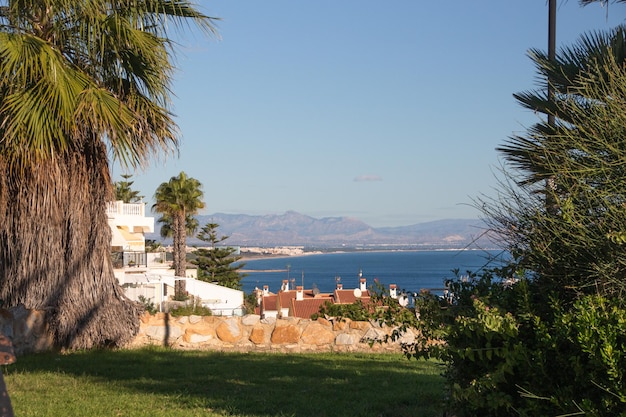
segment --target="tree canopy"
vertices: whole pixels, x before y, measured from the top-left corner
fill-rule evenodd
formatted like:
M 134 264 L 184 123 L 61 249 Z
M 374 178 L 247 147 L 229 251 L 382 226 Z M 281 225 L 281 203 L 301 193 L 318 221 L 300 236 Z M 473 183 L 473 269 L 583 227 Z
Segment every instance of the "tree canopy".
M 151 0 L 56 0 L 20 1 L 0 1 L 0 297 L 6 307 L 21 305 L 46 311 L 48 323 L 57 346 L 76 349 L 123 344 L 132 338 L 138 328 L 139 308 L 125 297 L 114 275 L 110 251 L 110 233 L 105 206 L 114 197 L 109 167 L 110 154 L 125 166 L 138 166 L 148 162 L 153 155 L 176 150 L 179 134 L 171 112 L 172 54 L 176 45 L 169 33 L 194 26 L 207 33 L 214 33 L 213 20 L 199 11 L 189 1 Z
M 496 198 L 480 198 L 477 203 L 502 246 L 511 256 L 510 262 L 462 279 L 452 279 L 446 284 L 451 296 L 444 299 L 431 294 L 420 294 L 415 301 L 420 320 L 421 342 L 407 347 L 407 354 L 419 357 L 434 356 L 446 362 L 446 376 L 455 415 L 507 416 L 570 415 L 623 416 L 626 408 L 625 306 L 626 268 L 626 41 L 624 26 L 610 31 L 582 35 L 577 44 L 562 49 L 554 61 L 538 50 L 530 54 L 538 67 L 539 79 L 553 82 L 554 100 L 548 100 L 543 82 L 540 90 L 516 94 L 523 106 L 554 117 L 554 124 L 542 119 L 523 134 L 511 137 L 499 149 L 504 159 L 502 185 Z M 549 179 L 552 186 L 546 187 L 544 182 Z M 431 343 L 439 338 L 443 343 Z
M 125 203 L 133 203 L 142 201 L 144 196 L 140 195 L 139 191 L 132 189 L 133 181 L 129 181 L 133 176 L 129 174 L 123 174 L 122 176 L 123 180 L 114 183 L 115 191 L 115 201 L 122 201 Z
M 502 234 L 521 266 L 534 272 L 538 279 L 561 291 L 565 287 L 577 291 L 596 291 L 596 284 L 606 289 L 622 291 L 626 260 L 620 241 L 626 228 L 625 204 L 626 142 L 626 97 L 625 93 L 626 31 L 623 26 L 609 32 L 582 36 L 577 44 L 570 48 L 564 48 L 556 64 L 551 64 L 540 54 L 534 54 L 539 70 L 556 80 L 557 99 L 551 105 L 536 99 L 537 95 L 528 93 L 517 96 L 523 105 L 554 113 L 557 122 L 554 127 L 541 122 L 529 129 L 527 135 L 511 137 L 500 149 L 510 167 L 516 170 L 516 181 L 520 188 L 508 188 L 511 198 L 500 199 L 489 214 L 495 221 L 494 228 Z M 554 207 L 550 214 L 541 208 L 541 195 L 547 190 L 538 183 L 550 177 L 554 185 L 549 189 Z
M 214 282 L 222 286 L 240 290 L 242 287 L 241 280 L 245 275 L 238 271 L 246 264 L 238 262 L 242 257 L 235 255 L 237 249 L 227 246 L 216 246 L 220 243 L 229 238 L 229 236 L 218 236 L 217 229 L 219 225 L 215 223 L 207 223 L 200 231 L 196 237 L 201 240 L 210 244 L 210 248 L 197 248 L 195 252 L 195 259 L 193 263 L 198 266 L 198 279 L 210 282 Z
M 186 244 L 187 228 L 190 223 L 188 218 L 194 215 L 204 207 L 202 186 L 200 182 L 194 178 L 188 177 L 184 171 L 177 176 L 171 177 L 170 181 L 160 184 L 154 195 L 155 203 L 152 208 L 163 216 L 157 221 L 170 224 L 174 242 L 173 255 L 173 266 L 177 277 L 186 277 Z M 175 296 L 179 299 L 185 297 L 185 283 L 182 279 L 176 282 Z

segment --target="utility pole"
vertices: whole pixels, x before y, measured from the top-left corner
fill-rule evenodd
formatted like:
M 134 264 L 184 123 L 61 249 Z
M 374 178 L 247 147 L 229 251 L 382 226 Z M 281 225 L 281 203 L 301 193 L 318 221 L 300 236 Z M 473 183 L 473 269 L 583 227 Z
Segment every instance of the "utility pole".
M 548 58 L 551 64 L 554 64 L 556 60 L 556 10 L 557 4 L 556 0 L 548 0 L 548 6 L 549 10 L 548 17 Z M 551 177 L 546 180 L 545 197 L 546 209 L 547 213 L 554 213 L 556 210 L 555 192 L 556 186 L 554 177 Z M 553 129 L 556 127 L 555 116 L 551 108 L 555 102 L 555 93 L 552 81 L 549 76 L 547 81 L 548 87 L 547 93 L 548 103 L 548 125 Z
M 548 58 L 551 63 L 555 63 L 556 57 L 556 0 L 549 0 L 548 35 Z M 554 103 L 554 98 L 555 94 L 551 79 L 548 78 L 548 99 L 549 103 Z M 555 127 L 555 118 L 551 111 L 548 115 L 548 123 L 551 127 Z

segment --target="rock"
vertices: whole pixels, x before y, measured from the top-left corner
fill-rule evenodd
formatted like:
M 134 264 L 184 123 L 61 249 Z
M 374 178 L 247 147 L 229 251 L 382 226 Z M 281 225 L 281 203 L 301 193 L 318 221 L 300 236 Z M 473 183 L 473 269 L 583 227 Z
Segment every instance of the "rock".
M 39 352 L 48 350 L 53 347 L 53 338 L 49 331 L 45 311 L 37 310 L 28 310 L 24 309 L 23 314 L 21 312 L 15 315 L 13 326 L 13 340 L 15 351 L 20 354 L 26 352 Z
M 8 310 L 0 308 L 0 332 L 4 335 L 12 339 L 14 335 L 13 333 L 13 329 L 15 318 L 12 313 Z
M 357 335 L 346 333 L 341 333 L 336 337 L 335 342 L 336 345 L 354 345 L 358 343 L 359 339 Z
M 318 323 L 325 326 L 332 327 L 332 323 L 325 318 L 321 317 L 320 316 L 317 320 L 317 324 Z
M 260 315 L 252 314 L 251 314 L 244 316 L 242 319 L 242 324 L 245 326 L 253 326 L 260 322 Z
M 268 317 L 261 319 L 261 323 L 271 325 L 275 325 L 276 321 L 277 321 L 275 317 Z
M 152 316 L 149 312 L 145 311 L 140 317 L 141 324 L 142 323 L 149 323 L 152 318 Z
M 230 318 L 225 320 L 217 326 L 216 330 L 216 334 L 218 338 L 224 342 L 229 343 L 235 343 L 241 339 L 242 335 L 242 329 L 238 319 L 234 318 Z
M 189 318 L 189 323 L 193 324 L 198 323 L 201 321 L 202 321 L 202 316 L 196 315 L 190 315 Z
M 363 343 L 367 343 L 376 341 L 376 342 L 385 340 L 386 336 L 385 332 L 383 331 L 378 328 L 370 328 L 361 339 Z
M 210 340 L 215 339 L 216 333 L 214 326 L 203 321 L 199 321 L 194 324 L 190 324 L 185 331 L 183 338 L 184 341 L 190 343 L 203 343 Z
M 395 343 L 404 344 L 411 344 L 415 343 L 417 338 L 415 332 L 414 334 L 413 330 L 409 328 L 404 331 L 399 338 L 395 340 Z
M 333 326 L 333 330 L 336 331 L 342 331 L 348 328 L 349 328 L 349 319 L 345 319 L 337 318 L 334 323 Z
M 188 343 L 194 344 L 198 344 L 205 343 L 213 339 L 214 339 L 214 334 L 209 333 L 207 334 L 200 333 L 193 329 L 187 329 L 183 337 L 183 340 Z
M 266 333 L 264 328 L 260 326 L 257 326 L 252 329 L 249 339 L 252 342 L 256 345 L 260 345 L 266 343 Z
M 209 349 L 225 351 L 304 352 L 354 352 L 358 351 L 395 352 L 400 351 L 401 343 L 413 344 L 422 337 L 416 329 L 406 330 L 395 343 L 381 343 L 395 328 L 377 325 L 373 328 L 369 322 L 339 321 L 321 318 L 317 320 L 290 318 L 274 318 L 262 319 L 257 315 L 249 315 L 241 317 L 202 316 L 174 317 L 161 312 L 154 315 L 144 314 L 140 317 L 140 327 L 138 335 L 128 344 L 137 347 L 149 345 L 166 344 L 175 348 L 190 349 Z M 53 339 L 48 328 L 46 311 L 26 309 L 23 305 L 6 310 L 0 309 L 0 330 L 11 337 L 16 354 L 50 350 L 54 348 Z
M 332 343 L 335 338 L 334 333 L 328 329 L 328 327 L 322 325 L 317 323 L 310 323 L 304 330 L 301 336 L 303 343 L 307 344 L 316 345 L 321 345 L 328 344 Z
M 177 326 L 167 326 L 169 327 L 161 326 L 148 326 L 145 332 L 151 339 L 155 340 L 169 343 L 173 340 L 178 339 L 182 334 L 182 330 Z
M 358 321 L 357 321 L 350 322 L 350 326 L 349 324 L 350 329 L 360 330 L 363 331 L 368 330 L 371 326 L 369 322 Z
M 277 344 L 295 344 L 299 342 L 300 336 L 300 331 L 298 327 L 294 325 L 290 324 L 285 326 L 276 327 L 272 333 L 271 338 L 271 342 Z

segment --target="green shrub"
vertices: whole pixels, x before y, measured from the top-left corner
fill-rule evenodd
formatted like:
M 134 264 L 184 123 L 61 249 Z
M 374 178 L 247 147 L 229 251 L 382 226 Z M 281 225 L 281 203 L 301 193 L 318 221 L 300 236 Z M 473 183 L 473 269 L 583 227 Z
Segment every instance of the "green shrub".
M 562 305 L 555 296 L 543 292 L 541 287 L 532 281 L 523 279 L 511 287 L 504 286 L 489 272 L 480 277 L 450 281 L 450 287 L 456 291 L 450 303 L 428 294 L 421 294 L 415 302 L 420 316 L 420 327 L 425 338 L 437 337 L 446 342 L 427 346 L 424 341 L 417 345 L 405 347 L 407 355 L 420 358 L 435 357 L 447 363 L 445 373 L 451 406 L 459 416 L 556 416 L 561 415 L 626 416 L 626 354 L 626 311 L 621 299 L 598 296 L 584 296 L 572 304 Z
M 211 316 L 212 314 L 211 309 L 198 305 L 187 305 L 189 306 L 180 307 L 169 310 L 169 315 L 177 317 L 194 315 L 203 316 Z
M 626 312 L 622 301 L 618 299 L 610 299 L 600 296 L 587 296 L 577 301 L 571 311 L 563 315 L 561 325 L 568 330 L 569 340 L 579 353 L 572 363 L 578 390 L 580 408 L 589 415 L 608 416 L 626 415 Z
M 144 295 L 138 295 L 138 300 L 142 305 L 147 312 L 151 314 L 155 314 L 158 311 L 154 303 L 149 298 L 142 296 Z
M 361 300 L 358 300 L 351 304 L 336 304 L 326 301 L 320 308 L 319 313 L 311 315 L 311 318 L 314 319 L 326 316 L 337 317 L 341 319 L 349 319 L 355 321 L 368 321 L 372 316 L 372 312 L 370 311 L 368 306 L 364 305 Z
M 417 322 L 414 309 L 401 306 L 397 299 L 390 296 L 389 290 L 382 285 L 378 280 L 374 280 L 374 284 L 369 289 L 370 300 L 366 301 L 358 300 L 350 304 L 336 304 L 329 302 L 325 302 L 320 308 L 318 313 L 311 315 L 312 320 L 325 316 L 336 317 L 340 319 L 349 319 L 355 321 L 368 321 L 373 320 L 398 328 L 394 333 L 394 337 L 399 336 L 407 327 L 417 327 Z

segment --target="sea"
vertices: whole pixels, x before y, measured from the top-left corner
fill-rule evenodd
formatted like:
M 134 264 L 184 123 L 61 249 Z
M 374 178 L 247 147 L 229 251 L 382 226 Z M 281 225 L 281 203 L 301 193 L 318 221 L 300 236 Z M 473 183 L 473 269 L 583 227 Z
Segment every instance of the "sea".
M 285 257 L 248 260 L 242 268 L 247 275 L 242 280 L 244 293 L 251 293 L 256 287 L 261 289 L 268 284 L 270 292 L 279 292 L 283 280 L 287 280 L 292 288 L 300 285 L 307 289 L 317 288 L 321 293 L 332 292 L 340 282 L 344 289 L 359 288 L 360 277 L 366 278 L 366 287 L 370 288 L 375 279 L 386 287 L 396 283 L 398 290 L 414 293 L 426 288 L 437 294 L 443 293 L 445 279 L 454 278 L 457 274 L 462 276 L 500 265 L 506 260 L 506 253 L 499 251 L 471 250 L 437 250 L 435 251 L 379 251 L 337 252 Z

